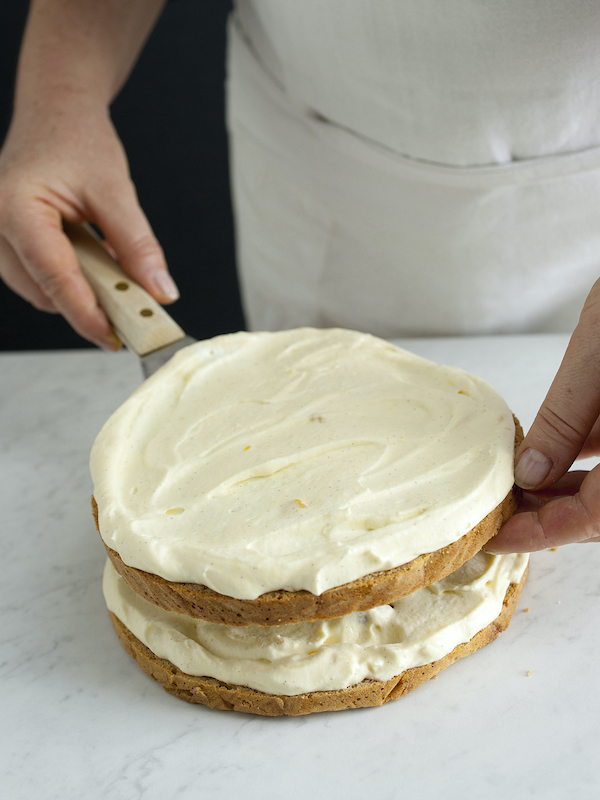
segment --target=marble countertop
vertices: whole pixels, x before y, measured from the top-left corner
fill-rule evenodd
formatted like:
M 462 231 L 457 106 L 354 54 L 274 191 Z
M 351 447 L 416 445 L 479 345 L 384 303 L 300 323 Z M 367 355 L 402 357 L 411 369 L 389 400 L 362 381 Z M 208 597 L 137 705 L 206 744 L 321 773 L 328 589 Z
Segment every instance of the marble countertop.
M 104 606 L 100 584 L 105 555 L 88 507 L 92 489 L 87 464 L 92 439 L 108 416 L 142 380 L 132 355 L 87 350 L 59 353 L 0 355 L 0 492 L 2 515 L 2 578 L 0 589 L 1 784 L 4 798 L 113 799 L 304 798 L 461 798 L 598 798 L 600 786 L 596 761 L 600 730 L 600 576 L 600 546 L 574 545 L 533 556 L 530 579 L 508 631 L 492 644 L 457 664 L 404 698 L 380 708 L 272 719 L 211 710 L 177 701 L 139 670 L 117 641 Z M 564 335 L 415 340 L 404 344 L 426 357 L 465 368 L 495 384 L 527 429 L 559 363 L 568 339 Z

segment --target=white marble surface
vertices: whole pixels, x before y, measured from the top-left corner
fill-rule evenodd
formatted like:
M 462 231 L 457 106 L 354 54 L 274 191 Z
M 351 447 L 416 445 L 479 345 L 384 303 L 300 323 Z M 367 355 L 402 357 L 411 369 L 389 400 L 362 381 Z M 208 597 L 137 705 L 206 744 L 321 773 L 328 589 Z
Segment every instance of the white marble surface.
M 267 719 L 191 706 L 172 698 L 140 671 L 118 643 L 106 615 L 99 583 L 105 555 L 89 511 L 90 482 L 87 466 L 89 448 L 103 421 L 140 381 L 139 369 L 131 355 L 83 352 L 0 355 L 0 488 L 3 568 L 0 588 L 1 794 L 6 798 L 82 799 L 300 798 L 462 798 L 598 798 L 600 787 L 596 758 L 600 732 L 600 577 L 600 547 L 575 545 L 533 557 L 530 580 L 509 630 L 494 643 L 452 667 L 410 695 L 381 708 L 322 714 L 293 719 Z M 468 369 L 493 382 L 528 427 L 567 346 L 565 336 L 412 341 L 412 349 L 428 357 Z

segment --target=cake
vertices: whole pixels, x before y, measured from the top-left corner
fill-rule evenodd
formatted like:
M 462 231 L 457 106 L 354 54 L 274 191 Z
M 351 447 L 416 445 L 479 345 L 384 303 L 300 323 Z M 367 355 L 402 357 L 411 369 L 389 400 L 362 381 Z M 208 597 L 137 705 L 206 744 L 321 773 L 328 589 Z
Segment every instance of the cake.
M 503 400 L 484 382 L 456 369 L 438 366 L 372 336 L 345 330 L 299 329 L 274 333 L 233 333 L 185 348 L 139 388 L 107 422 L 93 446 L 91 461 L 96 521 L 109 557 L 105 580 L 108 608 L 121 642 L 143 668 L 170 691 L 193 702 L 266 714 L 289 714 L 380 703 L 407 691 L 455 660 L 490 640 L 507 624 L 526 576 L 526 558 L 489 556 L 479 552 L 514 510 L 513 453 L 523 434 Z M 347 671 L 335 684 L 256 681 L 257 662 L 234 681 L 222 665 L 192 664 L 141 634 L 143 617 L 194 652 L 205 648 L 199 629 L 218 647 L 255 647 L 249 643 L 296 643 L 330 627 L 363 636 L 364 620 L 403 613 L 420 598 L 455 596 L 443 584 L 489 570 L 504 574 L 476 629 L 469 627 L 438 656 L 416 664 L 387 654 L 388 670 Z M 394 642 L 367 645 L 367 662 L 379 648 L 394 649 Z M 314 663 L 332 657 L 318 650 L 301 656 Z M 337 651 L 354 645 L 344 639 Z M 434 614 L 447 614 L 439 604 Z

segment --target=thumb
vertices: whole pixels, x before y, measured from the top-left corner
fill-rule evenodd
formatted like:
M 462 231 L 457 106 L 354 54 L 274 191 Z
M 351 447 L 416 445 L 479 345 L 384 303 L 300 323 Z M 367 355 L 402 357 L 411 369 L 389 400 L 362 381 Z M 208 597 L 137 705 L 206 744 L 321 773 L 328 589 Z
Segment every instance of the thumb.
M 549 486 L 562 476 L 578 456 L 600 413 L 600 342 L 597 337 L 600 324 L 600 282 L 597 282 L 588 296 L 578 324 L 570 341 L 561 365 L 531 428 L 517 452 L 515 467 L 515 481 L 521 488 L 532 490 Z
M 567 493 L 563 496 L 558 496 L 545 504 L 542 500 L 536 509 L 534 505 L 528 510 L 515 514 L 503 525 L 498 534 L 483 547 L 485 551 L 496 554 L 519 552 L 530 552 L 571 543 L 590 542 L 600 541 L 600 466 L 588 472 L 572 472 L 558 489 L 563 488 Z
M 128 180 L 124 185 L 120 185 L 108 202 L 105 195 L 101 204 L 90 201 L 93 217 L 103 232 L 107 244 L 111 247 L 124 270 L 159 302 L 164 304 L 173 302 L 179 298 L 179 293 L 176 285 L 169 273 L 163 252 L 153 232 L 149 222 L 139 204 L 136 192 L 132 182 Z

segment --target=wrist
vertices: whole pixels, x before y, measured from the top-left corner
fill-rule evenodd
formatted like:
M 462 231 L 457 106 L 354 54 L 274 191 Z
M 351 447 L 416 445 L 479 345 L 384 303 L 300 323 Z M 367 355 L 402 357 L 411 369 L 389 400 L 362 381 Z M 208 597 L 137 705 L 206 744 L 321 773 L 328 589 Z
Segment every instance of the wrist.
M 109 118 L 109 98 L 106 93 L 96 89 L 90 90 L 79 82 L 52 78 L 32 88 L 17 91 L 15 95 L 12 123 L 13 128 L 27 129 L 33 125 L 43 128 L 57 124 L 67 124 L 70 119 L 99 118 Z

